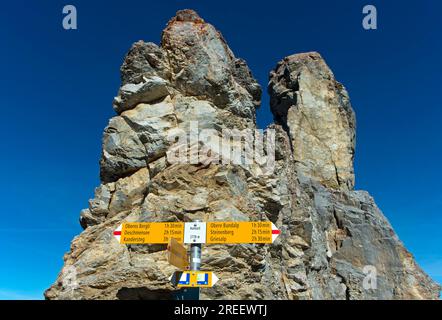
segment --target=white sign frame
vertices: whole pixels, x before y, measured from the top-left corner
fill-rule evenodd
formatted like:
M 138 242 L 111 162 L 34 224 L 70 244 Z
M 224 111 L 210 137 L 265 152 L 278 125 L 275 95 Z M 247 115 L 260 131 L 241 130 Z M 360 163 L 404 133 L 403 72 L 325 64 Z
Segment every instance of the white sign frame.
M 184 243 L 189 244 L 202 244 L 206 242 L 206 222 L 186 222 L 184 226 Z

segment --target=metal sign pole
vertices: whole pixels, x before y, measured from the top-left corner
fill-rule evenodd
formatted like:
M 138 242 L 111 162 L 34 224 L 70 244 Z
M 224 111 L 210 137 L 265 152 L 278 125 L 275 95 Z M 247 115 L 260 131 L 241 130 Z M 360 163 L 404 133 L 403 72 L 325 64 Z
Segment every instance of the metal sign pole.
M 201 258 L 202 244 L 191 244 L 190 249 L 190 262 L 189 266 L 190 271 L 199 271 L 201 266 Z M 199 287 L 195 288 L 184 288 L 178 291 L 175 295 L 175 300 L 199 300 L 200 296 L 200 288 Z M 200 222 L 198 219 L 194 222 Z
M 190 271 L 198 271 L 200 270 L 201 260 L 201 244 L 193 244 L 191 245 L 190 254 Z M 199 300 L 200 298 L 200 289 L 201 288 L 198 287 L 194 288 L 184 288 L 180 290 L 181 294 L 181 299 L 177 299 L 180 300 Z
M 190 270 L 193 271 L 199 271 L 201 266 L 201 257 L 202 245 L 200 244 L 191 244 L 190 251 Z M 189 291 L 192 292 L 191 297 L 192 295 L 192 300 L 199 300 L 200 292 L 200 288 L 188 288 Z M 200 222 L 200 220 L 196 220 L 195 222 Z
M 198 271 L 200 270 L 201 262 L 201 244 L 191 244 L 190 269 L 190 270 L 194 271 Z

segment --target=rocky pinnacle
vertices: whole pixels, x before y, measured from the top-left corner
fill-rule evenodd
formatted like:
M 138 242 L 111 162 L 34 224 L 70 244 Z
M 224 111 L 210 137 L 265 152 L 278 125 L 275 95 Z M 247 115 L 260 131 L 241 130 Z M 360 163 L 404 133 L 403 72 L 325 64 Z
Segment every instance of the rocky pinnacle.
M 168 279 L 176 269 L 167 262 L 164 245 L 121 245 L 113 238 L 113 230 L 124 221 L 236 221 L 271 220 L 282 232 L 273 245 L 203 245 L 202 264 L 205 270 L 214 271 L 220 279 L 215 287 L 201 290 L 201 299 L 435 299 L 439 297 L 440 287 L 424 273 L 404 246 L 368 192 L 354 190 L 355 116 L 346 90 L 335 78 L 321 56 L 314 52 L 291 55 L 285 58 L 271 71 L 268 91 L 275 122 L 267 128 L 266 135 L 275 132 L 274 169 L 268 172 L 260 161 L 245 165 L 216 163 L 172 163 L 168 157 L 173 147 L 170 136 L 177 132 L 190 132 L 193 123 L 198 123 L 198 130 L 207 129 L 212 138 L 225 129 L 256 130 L 255 112 L 261 101 L 261 89 L 244 60 L 235 57 L 220 33 L 191 10 L 181 10 L 169 21 L 162 34 L 161 44 L 139 41 L 130 48 L 121 67 L 121 87 L 112 104 L 116 113 L 104 130 L 100 163 L 101 184 L 95 189 L 94 197 L 79 216 L 83 232 L 72 240 L 70 251 L 64 255 L 64 265 L 53 285 L 45 293 L 46 299 L 172 299 L 175 289 Z M 218 147 L 210 139 L 189 144 L 189 157 L 195 147 L 204 146 L 212 156 Z

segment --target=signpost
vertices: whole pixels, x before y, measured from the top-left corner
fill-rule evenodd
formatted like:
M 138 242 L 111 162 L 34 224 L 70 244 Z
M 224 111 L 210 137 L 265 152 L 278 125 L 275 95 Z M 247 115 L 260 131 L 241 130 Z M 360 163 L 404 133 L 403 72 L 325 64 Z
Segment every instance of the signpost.
M 191 242 L 190 251 L 190 269 L 194 272 L 186 274 L 183 272 L 186 278 L 186 281 L 181 281 L 182 276 L 180 277 L 180 281 L 178 281 L 177 286 L 181 284 L 182 286 L 186 286 L 187 277 L 190 285 L 190 279 L 192 274 L 192 284 L 191 287 L 194 287 L 198 282 L 197 276 L 195 276 L 200 269 L 201 263 L 201 255 L 202 247 L 201 243 L 204 243 L 205 241 L 206 224 L 198 220 L 192 223 L 187 223 L 185 226 L 185 235 L 184 242 Z M 183 289 L 191 295 L 193 300 L 199 300 L 200 288 L 196 286 L 196 288 Z
M 199 289 L 211 287 L 219 280 L 212 271 L 201 271 L 201 244 L 240 244 L 245 243 L 272 244 L 281 232 L 271 221 L 233 221 L 221 222 L 217 221 L 209 222 L 193 221 L 195 222 L 128 222 L 121 225 L 112 233 L 120 244 L 167 244 L 168 262 L 181 270 L 174 273 L 171 277 L 172 284 L 181 289 L 175 293 L 176 300 L 199 300 Z M 182 244 L 190 244 L 190 262 L 186 248 Z
M 175 238 L 179 243 L 194 244 L 231 244 L 252 243 L 269 244 L 273 243 L 280 233 L 280 232 L 272 222 L 268 221 L 256 221 L 238 222 L 234 221 L 226 222 L 215 222 L 149 222 L 123 223 L 114 231 L 114 235 L 121 244 L 168 244 L 171 238 Z

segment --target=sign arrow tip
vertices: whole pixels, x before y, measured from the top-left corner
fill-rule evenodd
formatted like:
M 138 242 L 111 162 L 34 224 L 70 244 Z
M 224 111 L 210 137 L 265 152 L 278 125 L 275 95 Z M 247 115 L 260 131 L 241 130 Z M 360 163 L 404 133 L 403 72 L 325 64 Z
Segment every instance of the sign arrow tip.
M 122 231 L 122 224 L 121 224 L 113 231 L 113 235 L 117 240 L 120 244 L 121 235 Z
M 212 272 L 212 286 L 215 285 L 215 284 L 219 279 L 214 272 L 213 274 Z
M 271 223 L 272 229 L 272 242 L 274 242 L 281 232 L 273 223 Z

